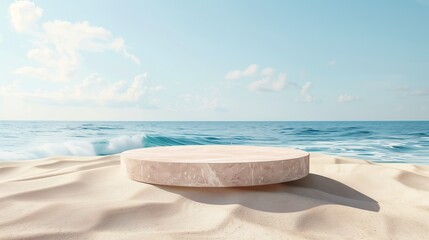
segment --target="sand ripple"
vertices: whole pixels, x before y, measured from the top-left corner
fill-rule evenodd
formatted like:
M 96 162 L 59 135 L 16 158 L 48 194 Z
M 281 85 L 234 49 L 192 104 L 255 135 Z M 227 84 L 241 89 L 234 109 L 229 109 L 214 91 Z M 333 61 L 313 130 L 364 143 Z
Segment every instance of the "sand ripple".
M 288 183 L 265 186 L 238 188 L 193 188 L 157 186 L 131 181 L 120 174 L 119 156 L 95 157 L 58 157 L 35 161 L 0 163 L 0 239 L 195 239 L 345 239 L 427 239 L 429 232 L 429 166 L 417 166 L 405 164 L 378 164 L 358 160 L 332 157 L 319 154 L 311 154 L 311 174 L 306 178 Z

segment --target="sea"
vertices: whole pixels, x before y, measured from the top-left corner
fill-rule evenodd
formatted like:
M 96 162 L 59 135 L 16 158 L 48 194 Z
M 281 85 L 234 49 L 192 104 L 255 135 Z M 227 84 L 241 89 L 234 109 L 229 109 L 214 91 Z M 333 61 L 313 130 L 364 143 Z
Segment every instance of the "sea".
M 270 146 L 295 148 L 310 152 L 316 152 L 331 155 L 356 158 L 375 162 L 398 163 L 429 164 L 429 121 L 288 121 L 241 122 L 237 121 L 227 122 L 128 122 L 98 122 L 36 121 L 0 121 L 0 160 L 23 160 L 36 159 L 57 156 L 100 156 L 120 153 L 129 149 L 177 145 L 204 145 L 213 144 Z

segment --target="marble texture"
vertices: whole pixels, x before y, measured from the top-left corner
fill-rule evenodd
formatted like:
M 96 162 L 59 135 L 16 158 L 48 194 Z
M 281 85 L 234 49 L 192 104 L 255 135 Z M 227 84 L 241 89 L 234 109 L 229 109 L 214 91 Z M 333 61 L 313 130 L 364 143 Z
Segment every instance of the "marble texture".
M 285 182 L 299 179 L 305 177 L 309 172 L 309 154 L 303 151 L 293 149 L 273 147 L 241 146 L 227 145 L 200 145 L 196 146 L 179 146 L 159 147 L 136 149 L 121 153 L 121 170 L 128 177 L 133 180 L 147 183 L 163 185 L 197 187 L 224 187 L 247 186 L 264 185 Z

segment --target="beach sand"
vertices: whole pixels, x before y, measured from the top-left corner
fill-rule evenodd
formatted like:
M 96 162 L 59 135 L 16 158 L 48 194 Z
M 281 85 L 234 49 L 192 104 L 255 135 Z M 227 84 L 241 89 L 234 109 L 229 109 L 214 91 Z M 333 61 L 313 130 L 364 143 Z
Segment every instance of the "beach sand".
M 287 183 L 257 187 L 235 188 L 193 188 L 158 186 L 132 181 L 120 174 L 119 155 L 100 157 L 57 157 L 38 160 L 0 163 L 0 239 L 183 239 L 429 239 L 429 166 L 418 166 L 407 164 L 383 164 L 311 153 L 310 175 L 303 179 Z

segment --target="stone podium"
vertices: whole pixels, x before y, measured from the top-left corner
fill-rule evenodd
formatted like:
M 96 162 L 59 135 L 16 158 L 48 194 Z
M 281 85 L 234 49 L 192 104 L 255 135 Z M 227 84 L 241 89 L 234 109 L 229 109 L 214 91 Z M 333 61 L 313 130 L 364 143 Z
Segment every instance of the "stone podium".
M 126 151 L 121 154 L 121 170 L 129 179 L 152 184 L 194 187 L 231 187 L 264 185 L 292 181 L 305 177 L 309 172 L 309 154 L 300 150 L 277 147 L 244 146 L 240 145 L 196 145 L 194 146 L 177 146 L 142 148 Z

